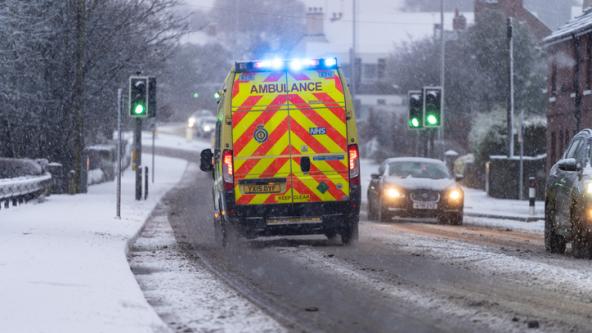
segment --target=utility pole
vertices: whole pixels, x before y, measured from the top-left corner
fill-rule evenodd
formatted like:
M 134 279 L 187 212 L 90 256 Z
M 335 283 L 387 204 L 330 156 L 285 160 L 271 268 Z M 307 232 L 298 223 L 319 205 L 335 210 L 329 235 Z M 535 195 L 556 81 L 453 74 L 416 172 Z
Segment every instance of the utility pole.
M 84 82 L 84 69 L 85 29 L 85 25 L 86 7 L 85 0 L 78 0 L 76 4 L 76 30 L 77 42 L 75 56 L 76 60 L 74 88 L 73 95 L 74 123 L 73 129 L 74 133 L 73 151 L 74 169 L 74 193 L 86 192 L 86 178 L 83 173 L 84 162 L 82 158 L 84 147 L 84 112 L 83 108 Z
M 239 34 L 240 23 L 239 6 L 239 1 L 241 0 L 235 0 L 234 3 L 234 19 L 235 17 L 234 24 L 235 22 L 234 31 L 234 45 L 235 45 L 233 49 L 234 57 L 234 61 L 238 61 L 239 53 L 238 43 L 240 39 Z
M 440 121 L 441 125 L 438 134 L 438 138 L 442 145 L 444 144 L 446 122 L 445 121 L 445 59 L 446 55 L 445 40 L 444 15 L 444 0 L 440 0 L 440 5 L 441 13 L 440 11 L 441 27 L 441 32 L 440 37 L 441 41 L 441 71 L 440 76 L 441 98 L 441 116 Z M 442 155 L 444 151 L 444 145 L 443 148 Z
M 514 105 L 514 72 L 513 37 L 513 21 L 511 17 L 508 17 L 507 22 L 507 31 L 508 53 L 508 79 L 509 83 L 508 85 L 507 114 L 507 130 L 508 136 L 507 145 L 507 153 L 509 158 L 514 157 L 514 142 L 513 127 Z
M 117 94 L 117 129 L 118 133 L 117 140 L 117 169 L 116 167 L 117 175 L 116 203 L 116 217 L 121 220 L 121 187 L 122 165 L 122 113 L 122 89 L 118 89 Z
M 357 4 L 356 0 L 352 0 L 352 49 L 350 58 L 351 74 L 351 93 L 353 102 L 355 107 L 356 83 L 356 59 L 357 31 L 356 23 L 357 11 Z

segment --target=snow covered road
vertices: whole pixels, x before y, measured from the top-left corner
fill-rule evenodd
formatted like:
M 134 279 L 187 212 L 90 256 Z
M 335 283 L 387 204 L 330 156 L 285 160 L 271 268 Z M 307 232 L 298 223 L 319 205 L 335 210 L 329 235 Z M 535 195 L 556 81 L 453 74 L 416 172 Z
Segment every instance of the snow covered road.
M 537 227 L 527 231 L 512 227 L 522 222 L 509 222 L 498 227 L 469 225 L 460 227 L 407 222 L 378 223 L 362 221 L 359 242 L 355 247 L 344 247 L 323 237 L 291 237 L 244 240 L 234 247 L 223 249 L 216 247 L 210 218 L 211 208 L 208 189 L 210 185 L 208 176 L 190 168 L 185 178 L 189 183 L 170 194 L 166 200 L 170 210 L 168 216 L 178 242 L 186 245 L 184 251 L 198 263 L 203 260 L 209 262 L 215 271 L 224 272 L 234 288 L 267 311 L 290 330 L 356 332 L 429 332 L 438 331 L 461 332 L 520 332 L 530 329 L 538 331 L 590 331 L 589 323 L 592 312 L 592 262 L 563 256 L 549 255 L 544 250 L 542 231 Z M 477 220 L 468 219 L 470 224 L 480 224 Z

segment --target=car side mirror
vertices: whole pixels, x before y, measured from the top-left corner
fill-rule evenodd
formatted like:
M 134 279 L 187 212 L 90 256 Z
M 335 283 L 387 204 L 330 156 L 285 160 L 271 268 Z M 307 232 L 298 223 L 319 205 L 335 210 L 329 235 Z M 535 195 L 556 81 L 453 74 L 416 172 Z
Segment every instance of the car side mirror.
M 558 162 L 558 166 L 560 170 L 565 171 L 571 172 L 580 171 L 582 168 L 575 158 L 565 158 L 567 159 L 563 159 Z
M 376 180 L 378 180 L 380 177 L 380 175 L 378 174 L 371 174 L 371 179 Z
M 212 161 L 213 157 L 213 153 L 211 149 L 205 149 L 201 151 L 200 156 L 200 169 L 205 172 L 209 172 L 213 171 L 213 165 Z

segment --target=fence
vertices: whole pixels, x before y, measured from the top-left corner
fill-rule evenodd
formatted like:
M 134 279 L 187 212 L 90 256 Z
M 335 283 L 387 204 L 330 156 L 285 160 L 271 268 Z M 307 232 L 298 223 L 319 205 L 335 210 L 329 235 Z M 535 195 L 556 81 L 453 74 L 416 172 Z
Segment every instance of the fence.
M 51 184 L 51 174 L 45 173 L 38 176 L 29 176 L 13 178 L 0 179 L 0 208 L 9 208 L 11 203 L 13 207 L 36 198 L 47 193 Z

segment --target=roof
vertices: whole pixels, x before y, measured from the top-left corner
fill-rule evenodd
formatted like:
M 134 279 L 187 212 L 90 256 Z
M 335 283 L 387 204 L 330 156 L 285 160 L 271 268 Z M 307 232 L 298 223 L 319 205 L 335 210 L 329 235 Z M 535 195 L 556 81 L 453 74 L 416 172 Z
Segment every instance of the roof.
M 552 44 L 564 40 L 574 34 L 578 35 L 583 34 L 592 30 L 592 10 L 587 10 L 584 14 L 573 19 L 553 32 L 553 33 L 542 41 L 546 44 Z
M 434 36 L 434 25 L 440 23 L 440 12 L 404 12 L 400 10 L 401 1 L 385 0 L 367 0 L 358 2 L 358 9 L 356 18 L 357 26 L 357 51 L 360 55 L 381 54 L 386 55 L 390 54 L 395 50 L 396 46 L 409 41 L 415 41 Z M 352 45 L 352 13 L 351 6 L 344 6 L 342 0 L 306 0 L 306 6 L 322 6 L 325 14 L 324 29 L 327 42 L 318 42 L 306 38 L 294 50 L 294 56 L 318 57 L 331 56 L 336 56 L 340 58 L 349 58 L 349 52 Z M 452 23 L 455 12 L 445 12 L 445 30 L 452 30 Z M 461 13 L 466 17 L 469 25 L 474 22 L 474 13 Z M 331 20 L 332 13 L 343 12 L 343 17 L 338 20 Z

